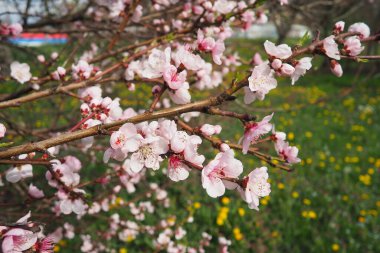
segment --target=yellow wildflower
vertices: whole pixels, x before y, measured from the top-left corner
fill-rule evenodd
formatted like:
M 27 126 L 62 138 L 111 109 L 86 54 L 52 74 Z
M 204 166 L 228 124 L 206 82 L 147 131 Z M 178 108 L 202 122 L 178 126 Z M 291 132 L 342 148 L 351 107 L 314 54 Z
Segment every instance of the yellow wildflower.
M 338 244 L 335 243 L 331 245 L 333 246 L 331 247 L 333 251 L 336 251 L 334 252 L 339 251 L 340 247 Z
M 241 208 L 240 209 L 239 207 L 238 212 L 240 216 L 244 216 L 245 214 L 245 209 Z

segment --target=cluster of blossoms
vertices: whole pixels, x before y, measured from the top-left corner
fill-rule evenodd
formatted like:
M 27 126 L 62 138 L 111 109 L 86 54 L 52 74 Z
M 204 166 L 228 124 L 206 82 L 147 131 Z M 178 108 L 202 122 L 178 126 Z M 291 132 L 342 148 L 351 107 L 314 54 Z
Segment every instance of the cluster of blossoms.
M 32 222 L 27 222 L 31 215 L 30 211 L 28 214 L 18 220 L 15 224 L 4 226 L 0 225 L 0 239 L 2 240 L 1 247 L 1 252 L 6 253 L 19 253 L 26 252 L 49 253 L 53 253 L 54 243 L 51 237 L 46 237 L 43 233 L 43 227 L 36 224 Z
M 81 80 L 89 79 L 92 75 L 97 73 L 98 69 L 95 67 L 89 64 L 88 63 L 87 61 L 83 60 L 79 60 L 79 61 L 76 66 L 74 63 L 72 66 L 72 75 L 73 79 L 78 80 L 80 79 Z
M 46 177 L 48 184 L 52 187 L 57 188 L 56 196 L 58 200 L 55 205 L 53 209 L 57 214 L 61 213 L 65 214 L 69 214 L 73 212 L 79 215 L 83 215 L 88 207 L 86 203 L 84 203 L 83 198 L 84 194 L 85 194 L 84 190 L 77 188 L 80 182 L 80 177 L 79 172 L 82 166 L 80 161 L 76 157 L 72 156 L 67 156 L 60 160 L 52 160 L 52 165 L 51 170 L 46 172 Z
M 367 38 L 370 34 L 370 28 L 364 23 L 355 23 L 348 28 L 348 32 L 356 35 L 346 37 L 342 40 L 334 41 L 334 35 L 332 35 L 326 38 L 323 43 L 323 51 L 330 59 L 330 68 L 333 74 L 340 78 L 343 74 L 343 70 L 341 66 L 337 61 L 341 59 L 341 55 L 352 57 L 356 57 L 364 50 L 364 46 L 361 45 L 361 39 Z M 342 21 L 340 21 L 335 24 L 333 31 L 335 35 L 338 35 L 344 31 L 345 23 Z M 339 44 L 343 45 L 343 49 L 339 50 Z
M 255 66 L 249 79 L 249 86 L 244 88 L 245 93 L 244 102 L 249 104 L 256 100 L 263 100 L 268 92 L 277 87 L 277 81 L 275 75 L 279 76 L 290 77 L 293 84 L 312 67 L 312 57 L 305 57 L 296 60 L 292 58 L 293 50 L 286 44 L 277 45 L 267 40 L 264 44 L 265 50 L 269 57 L 269 61 L 253 60 L 259 63 Z M 345 37 L 343 40 L 339 40 L 335 37 L 344 31 L 344 22 L 341 21 L 336 23 L 333 32 L 334 34 L 323 39 L 322 43 L 317 50 L 320 54 L 326 55 L 330 60 L 330 64 L 332 73 L 339 77 L 343 75 L 342 67 L 338 62 L 342 55 L 353 57 L 358 56 L 364 49 L 360 40 L 368 37 L 370 33 L 369 27 L 363 23 L 355 23 L 349 27 L 348 32 L 353 33 L 357 33 L 357 35 Z M 338 43 L 344 45 L 340 51 Z
M 177 131 L 177 126 L 175 122 L 170 120 L 164 120 L 159 122 L 155 121 L 148 123 L 144 122 L 139 124 L 126 123 L 117 131 L 112 133 L 110 141 L 111 148 L 106 151 L 105 156 L 105 161 L 111 157 L 118 160 L 124 160 L 131 152 L 130 159 L 130 169 L 134 172 L 139 172 L 144 168 L 158 170 L 163 159 L 162 156 L 167 155 L 169 160 L 168 175 L 172 180 L 177 181 L 186 179 L 189 174 L 189 169 L 185 162 L 190 162 L 196 165 L 201 166 L 205 158 L 197 153 L 198 146 L 202 141 L 200 137 L 195 135 L 189 135 L 183 131 Z

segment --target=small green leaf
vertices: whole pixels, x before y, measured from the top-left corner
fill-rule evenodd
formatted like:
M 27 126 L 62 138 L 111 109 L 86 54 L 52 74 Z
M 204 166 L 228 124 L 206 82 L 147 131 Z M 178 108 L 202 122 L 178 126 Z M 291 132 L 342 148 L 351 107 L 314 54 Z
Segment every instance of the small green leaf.
M 370 61 L 367 59 L 361 58 L 357 58 L 357 62 L 361 62 L 366 63 Z
M 297 43 L 297 45 L 302 46 L 310 39 L 310 35 L 308 31 L 305 32 L 305 33 L 300 39 Z
M 3 142 L 5 143 L 0 143 L 0 148 L 9 146 L 13 144 L 13 142 Z

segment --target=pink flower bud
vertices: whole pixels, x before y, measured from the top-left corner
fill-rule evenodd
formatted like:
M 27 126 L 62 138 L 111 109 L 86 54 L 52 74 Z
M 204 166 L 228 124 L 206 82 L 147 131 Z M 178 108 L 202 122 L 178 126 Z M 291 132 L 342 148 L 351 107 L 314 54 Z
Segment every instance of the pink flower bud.
M 281 68 L 281 73 L 286 76 L 289 76 L 293 74 L 295 70 L 295 69 L 292 65 L 288 64 L 283 64 Z
M 4 137 L 6 132 L 6 128 L 1 122 L 0 124 L 0 138 Z
M 45 62 L 45 58 L 44 55 L 38 55 L 37 58 L 39 62 L 44 63 Z
M 275 70 L 279 69 L 279 67 L 280 69 L 282 65 L 282 61 L 278 59 L 274 59 L 272 63 L 271 64 L 272 68 Z
M 45 196 L 43 191 L 39 189 L 35 186 L 32 184 L 29 185 L 28 193 L 30 196 L 36 199 L 43 198 Z
M 152 94 L 156 94 L 160 92 L 161 91 L 161 87 L 159 85 L 155 85 L 152 89 Z
M 215 125 L 214 128 L 215 134 L 220 134 L 220 133 L 222 129 L 223 128 L 219 125 Z
M 57 52 L 53 52 L 50 57 L 51 57 L 52 60 L 54 60 L 58 58 L 58 53 Z
M 335 60 L 331 60 L 330 63 L 330 68 L 333 74 L 337 76 L 337 77 L 341 77 L 343 75 L 343 71 L 341 65 Z
M 210 136 L 214 134 L 215 134 L 215 129 L 213 125 L 207 124 L 203 124 L 205 125 L 202 125 L 201 129 L 200 129 L 202 133 L 208 136 Z
M 338 34 L 342 32 L 343 32 L 345 26 L 345 22 L 343 21 L 339 21 L 335 23 L 334 28 L 334 33 Z
M 128 90 L 131 91 L 135 91 L 135 84 L 134 83 L 130 83 L 128 86 Z

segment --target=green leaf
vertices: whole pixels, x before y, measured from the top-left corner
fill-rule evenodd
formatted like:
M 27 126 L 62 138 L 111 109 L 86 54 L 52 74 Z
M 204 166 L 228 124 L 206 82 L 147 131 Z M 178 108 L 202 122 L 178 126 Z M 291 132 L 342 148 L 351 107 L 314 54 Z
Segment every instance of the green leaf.
M 361 62 L 366 63 L 370 61 L 367 59 L 361 58 L 357 58 L 357 62 Z
M 296 44 L 300 46 L 302 46 L 310 39 L 310 35 L 308 31 L 305 32 L 305 33 Z
M 13 142 L 3 142 L 5 143 L 0 143 L 0 148 L 9 146 L 13 144 Z

